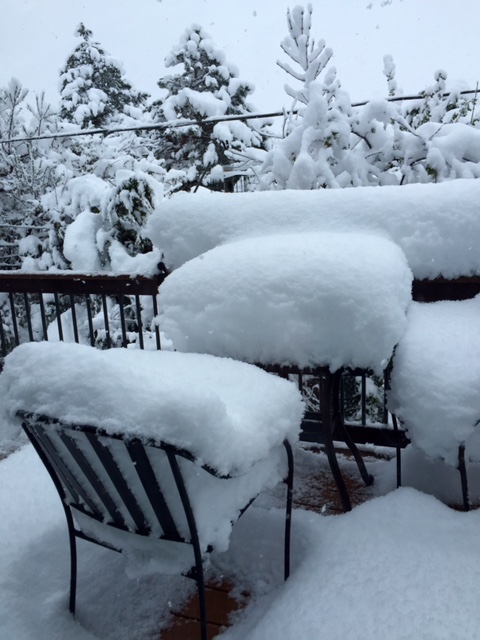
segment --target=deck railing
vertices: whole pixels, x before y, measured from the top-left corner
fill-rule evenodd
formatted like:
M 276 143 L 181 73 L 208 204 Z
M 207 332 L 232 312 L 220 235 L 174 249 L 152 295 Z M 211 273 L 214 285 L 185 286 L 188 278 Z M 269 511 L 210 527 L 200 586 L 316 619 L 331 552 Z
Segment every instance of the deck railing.
M 111 275 L 90 275 L 71 272 L 51 273 L 10 272 L 0 272 L 0 371 L 5 356 L 17 345 L 27 341 L 59 340 L 80 342 L 101 348 L 124 347 L 134 343 L 138 348 L 162 349 L 159 325 L 155 320 L 159 310 L 157 300 L 158 288 L 165 276 L 161 275 L 152 278 Z M 343 414 L 353 440 L 358 443 L 369 443 L 389 447 L 407 446 L 408 440 L 404 431 L 393 429 L 386 405 L 386 393 L 388 389 L 388 370 L 383 380 L 374 378 L 364 371 L 349 371 L 343 376 L 342 401 Z M 460 300 L 470 298 L 480 293 L 480 276 L 454 279 L 415 280 L 413 286 L 413 300 L 425 302 L 440 300 Z M 303 424 L 303 440 L 320 442 L 321 432 L 319 425 L 318 387 L 321 383 L 321 376 L 312 371 L 290 370 L 286 372 L 272 363 L 268 370 L 295 379 L 310 405 Z
M 17 272 L 0 272 L 0 355 L 3 359 L 15 346 L 27 341 L 54 340 L 74 341 L 107 348 L 127 345 L 135 341 L 142 350 L 150 344 L 157 349 L 161 348 L 159 328 L 153 320 L 158 313 L 157 302 L 157 292 L 163 276 L 152 278 L 104 275 L 90 275 L 70 273 L 41 273 L 29 274 Z

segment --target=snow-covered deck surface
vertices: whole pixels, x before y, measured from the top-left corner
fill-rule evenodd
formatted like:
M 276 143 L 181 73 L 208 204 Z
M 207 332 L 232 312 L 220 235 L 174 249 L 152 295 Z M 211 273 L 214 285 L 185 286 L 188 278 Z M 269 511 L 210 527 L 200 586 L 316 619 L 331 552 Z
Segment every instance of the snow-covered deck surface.
M 239 589 L 251 592 L 251 602 L 220 637 L 229 640 L 311 640 L 318 637 L 333 640 L 467 640 L 478 637 L 480 621 L 480 537 L 480 511 L 465 513 L 452 510 L 434 498 L 407 487 L 373 499 L 342 516 L 324 516 L 296 508 L 293 515 L 292 575 L 286 584 L 282 583 L 282 513 L 278 496 L 265 493 L 241 518 L 234 529 L 229 551 L 212 557 L 212 574 L 232 579 Z M 170 619 L 170 606 L 179 607 L 195 586 L 187 579 L 154 575 L 130 579 L 125 573 L 125 559 L 120 555 L 80 541 L 78 610 L 76 621 L 68 614 L 68 584 L 69 566 L 67 532 L 61 504 L 49 477 L 30 445 L 0 461 L 0 636 L 6 640 L 151 640 Z M 412 479 L 429 491 L 446 485 L 451 489 L 459 485 L 457 472 L 441 469 L 436 480 L 433 470 L 413 452 L 404 461 L 405 481 Z M 390 492 L 394 484 L 394 462 L 378 461 L 369 465 L 376 478 L 376 493 Z M 297 491 L 301 491 L 304 476 L 315 474 L 321 464 L 315 454 L 297 451 Z

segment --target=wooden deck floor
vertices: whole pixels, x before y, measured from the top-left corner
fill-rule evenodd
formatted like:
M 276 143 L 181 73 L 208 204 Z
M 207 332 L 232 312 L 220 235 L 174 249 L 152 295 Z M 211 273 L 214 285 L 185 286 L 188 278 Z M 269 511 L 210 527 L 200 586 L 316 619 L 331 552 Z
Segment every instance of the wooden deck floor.
M 330 472 L 322 464 L 322 470 L 303 478 L 300 484 L 302 492 L 295 491 L 294 496 L 294 507 L 298 507 L 329 515 L 339 514 L 343 512 L 337 489 Z M 244 607 L 248 601 L 246 593 L 242 603 L 230 596 L 234 585 L 223 582 L 219 584 L 209 584 L 207 590 L 208 640 L 213 640 L 224 628 L 229 626 L 229 618 L 230 614 Z M 198 640 L 200 636 L 199 613 L 198 599 L 195 593 L 181 610 L 173 611 L 173 625 L 159 635 L 158 640 Z M 371 489 L 365 486 L 357 472 L 351 473 L 344 470 L 343 472 L 353 505 L 357 505 L 369 499 L 372 494 Z

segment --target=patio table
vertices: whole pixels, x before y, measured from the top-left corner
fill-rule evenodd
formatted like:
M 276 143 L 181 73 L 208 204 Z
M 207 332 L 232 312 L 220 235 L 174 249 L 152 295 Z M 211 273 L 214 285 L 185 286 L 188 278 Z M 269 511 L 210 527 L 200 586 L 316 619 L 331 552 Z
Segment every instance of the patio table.
M 412 275 L 402 250 L 390 240 L 380 235 L 360 233 L 287 233 L 247 238 L 221 245 L 185 263 L 169 275 L 159 288 L 160 325 L 177 350 L 225 356 L 253 363 L 285 377 L 298 372 L 318 377 L 321 419 L 329 462 L 346 511 L 352 507 L 336 458 L 332 435 L 335 426 L 343 431 L 365 481 L 372 481 L 355 446 L 349 437 L 342 418 L 340 403 L 341 376 L 344 370 L 370 370 L 380 375 L 387 366 L 406 325 L 406 309 L 411 300 Z

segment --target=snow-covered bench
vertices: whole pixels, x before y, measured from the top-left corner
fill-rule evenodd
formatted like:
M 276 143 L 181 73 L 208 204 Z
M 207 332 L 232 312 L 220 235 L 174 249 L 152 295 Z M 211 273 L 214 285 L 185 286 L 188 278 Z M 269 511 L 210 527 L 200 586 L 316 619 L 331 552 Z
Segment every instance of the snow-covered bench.
M 409 310 L 407 329 L 396 350 L 391 379 L 390 407 L 403 422 L 413 443 L 431 459 L 440 459 L 458 468 L 461 475 L 464 505 L 465 509 L 469 508 L 468 488 L 465 461 L 465 449 L 475 436 L 475 428 L 480 420 L 480 295 L 472 299 L 459 301 L 440 301 L 429 304 L 413 302 Z
M 0 381 L 3 410 L 12 419 L 19 419 L 57 486 L 66 514 L 70 539 L 71 561 L 70 609 L 74 612 L 76 580 L 76 537 L 82 538 L 127 554 L 128 560 L 169 572 L 184 572 L 197 580 L 202 614 L 203 639 L 207 638 L 202 560 L 210 550 L 226 551 L 232 526 L 257 494 L 284 479 L 288 480 L 284 572 L 288 576 L 293 463 L 290 443 L 297 441 L 304 405 L 296 386 L 247 364 L 205 355 L 120 349 L 102 351 L 83 345 L 43 342 L 20 345 L 7 357 Z

